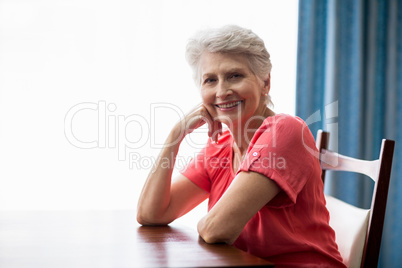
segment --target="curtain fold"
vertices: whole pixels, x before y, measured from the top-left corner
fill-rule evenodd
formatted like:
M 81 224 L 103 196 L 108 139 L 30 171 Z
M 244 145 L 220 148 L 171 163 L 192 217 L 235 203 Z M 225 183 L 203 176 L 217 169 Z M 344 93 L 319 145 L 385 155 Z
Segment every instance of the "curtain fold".
M 297 65 L 296 114 L 305 120 L 314 134 L 321 128 L 330 131 L 330 148 L 343 154 L 370 160 L 378 158 L 382 138 L 394 139 L 396 143 L 383 236 L 379 267 L 400 267 L 402 263 L 402 208 L 402 171 L 400 165 L 402 161 L 402 0 L 331 0 L 299 0 L 298 58 Z M 340 176 L 332 174 L 328 177 L 325 191 L 352 204 L 366 208 L 370 206 L 373 183 L 362 176 L 344 173 Z

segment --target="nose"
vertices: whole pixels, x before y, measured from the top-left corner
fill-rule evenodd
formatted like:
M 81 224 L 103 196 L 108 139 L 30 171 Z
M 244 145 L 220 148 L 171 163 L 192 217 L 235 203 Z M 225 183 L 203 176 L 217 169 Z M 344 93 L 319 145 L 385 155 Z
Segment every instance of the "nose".
M 220 99 L 224 99 L 228 96 L 232 94 L 233 92 L 228 84 L 221 80 L 218 84 L 217 87 L 216 97 Z

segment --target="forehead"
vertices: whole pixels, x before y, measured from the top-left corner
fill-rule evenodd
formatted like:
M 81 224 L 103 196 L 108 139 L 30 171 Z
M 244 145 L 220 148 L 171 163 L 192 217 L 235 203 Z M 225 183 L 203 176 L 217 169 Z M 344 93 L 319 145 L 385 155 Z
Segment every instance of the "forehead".
M 248 72 L 252 72 L 249 67 L 249 63 L 246 56 L 241 54 L 217 53 L 204 52 L 201 57 L 200 62 L 200 66 L 201 76 L 208 74 L 215 74 L 221 72 L 225 72 L 236 69 L 241 70 Z

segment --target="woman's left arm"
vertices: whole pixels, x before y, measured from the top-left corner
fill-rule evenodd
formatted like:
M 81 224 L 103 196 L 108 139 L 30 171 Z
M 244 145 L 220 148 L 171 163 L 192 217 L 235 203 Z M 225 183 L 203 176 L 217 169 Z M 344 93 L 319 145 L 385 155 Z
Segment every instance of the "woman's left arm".
M 280 189 L 275 182 L 263 175 L 255 172 L 240 172 L 233 181 L 225 193 L 210 211 L 209 213 L 200 220 L 197 227 L 200 235 L 207 243 L 216 243 L 223 242 L 232 245 L 238 237 L 249 220 L 266 204 L 279 193 Z

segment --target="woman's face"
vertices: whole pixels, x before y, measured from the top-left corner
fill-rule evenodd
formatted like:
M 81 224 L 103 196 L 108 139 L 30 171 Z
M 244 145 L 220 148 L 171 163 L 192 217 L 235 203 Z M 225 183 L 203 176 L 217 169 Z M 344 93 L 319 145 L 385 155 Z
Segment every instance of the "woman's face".
M 201 94 L 204 105 L 213 118 L 231 127 L 240 124 L 245 125 L 247 121 L 255 116 L 263 116 L 266 106 L 264 102 L 264 94 L 269 93 L 269 81 L 263 81 L 253 74 L 249 67 L 247 59 L 244 55 L 236 54 L 212 53 L 207 52 L 202 55 L 200 63 L 201 79 Z

